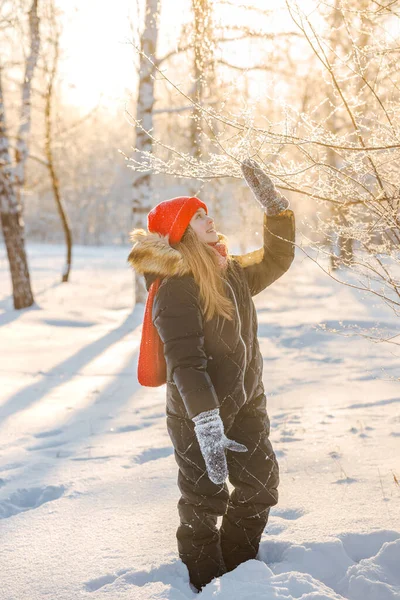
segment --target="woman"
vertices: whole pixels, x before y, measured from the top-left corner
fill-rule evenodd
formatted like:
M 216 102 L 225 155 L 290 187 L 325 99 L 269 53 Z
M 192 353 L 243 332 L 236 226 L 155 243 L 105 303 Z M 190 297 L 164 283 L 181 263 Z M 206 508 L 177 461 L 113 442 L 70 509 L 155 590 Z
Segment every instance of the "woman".
M 242 256 L 229 256 L 225 237 L 216 232 L 206 205 L 199 198 L 181 197 L 159 203 L 148 215 L 148 231 L 134 230 L 130 236 L 134 244 L 128 259 L 137 272 L 144 274 L 149 292 L 144 319 L 138 369 L 139 381 L 145 385 L 167 384 L 167 424 L 179 469 L 178 480 L 181 496 L 178 505 L 180 520 L 177 535 L 179 555 L 188 568 L 191 583 L 198 591 L 212 579 L 257 556 L 260 539 L 267 522 L 270 509 L 278 500 L 279 469 L 269 438 L 270 426 L 262 377 L 263 360 L 257 338 L 257 317 L 252 297 L 262 291 L 287 271 L 294 257 L 295 222 L 288 201 L 278 193 L 270 179 L 253 160 L 248 159 L 241 164 L 244 177 L 264 211 L 264 248 Z M 230 495 L 225 481 L 228 476 L 234 490 Z M 223 516 L 220 531 L 217 527 L 217 516 Z

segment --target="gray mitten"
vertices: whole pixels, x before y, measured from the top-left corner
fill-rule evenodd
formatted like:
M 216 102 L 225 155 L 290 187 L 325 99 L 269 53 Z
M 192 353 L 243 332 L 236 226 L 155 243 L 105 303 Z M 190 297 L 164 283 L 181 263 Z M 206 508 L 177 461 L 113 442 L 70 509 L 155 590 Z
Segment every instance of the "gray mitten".
M 246 452 L 248 449 L 243 445 L 227 438 L 224 433 L 224 426 L 219 414 L 219 408 L 205 411 L 196 416 L 192 419 L 195 424 L 195 432 L 206 467 L 209 478 L 214 484 L 223 484 L 228 475 L 227 463 L 225 453 L 225 449 L 238 452 Z
M 255 197 L 267 215 L 272 216 L 276 215 L 289 207 L 289 201 L 277 191 L 272 181 L 262 170 L 258 163 L 252 159 L 248 158 L 241 164 L 241 168 L 246 181 L 253 193 Z

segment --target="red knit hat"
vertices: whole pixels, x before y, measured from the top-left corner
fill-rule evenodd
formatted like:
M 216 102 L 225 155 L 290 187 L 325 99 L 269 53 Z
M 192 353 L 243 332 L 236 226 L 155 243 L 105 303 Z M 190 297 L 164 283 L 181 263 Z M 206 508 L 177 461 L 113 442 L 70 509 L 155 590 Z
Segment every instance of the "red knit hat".
M 159 203 L 148 213 L 148 230 L 153 233 L 158 233 L 164 236 L 169 235 L 169 245 L 177 244 L 181 239 L 193 216 L 199 208 L 203 208 L 208 215 L 208 210 L 206 204 L 196 197 L 176 197 Z
M 145 308 L 138 362 L 138 380 L 141 385 L 151 387 L 158 387 L 166 382 L 166 366 L 163 343 L 159 336 L 158 332 L 152 321 L 152 309 L 155 296 L 161 283 L 161 279 L 157 278 L 150 286 Z M 203 208 L 208 215 L 208 210 L 206 204 L 196 197 L 177 197 L 159 203 L 147 214 L 148 230 L 152 233 L 157 233 L 164 236 L 169 236 L 168 240 L 170 245 L 179 243 L 193 216 L 199 208 Z

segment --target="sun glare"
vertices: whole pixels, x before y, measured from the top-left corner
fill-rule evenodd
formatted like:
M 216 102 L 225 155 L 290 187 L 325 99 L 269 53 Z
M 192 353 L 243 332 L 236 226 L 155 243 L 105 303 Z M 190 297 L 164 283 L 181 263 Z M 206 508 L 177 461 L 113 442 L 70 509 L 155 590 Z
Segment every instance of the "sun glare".
M 110 110 L 121 110 L 131 93 L 135 94 L 137 79 L 137 58 L 132 43 L 142 26 L 143 16 L 143 0 L 137 9 L 134 2 L 123 0 L 114 3 L 111 11 L 108 3 L 103 3 L 93 0 L 72 4 L 65 0 L 59 0 L 64 16 L 63 41 L 64 52 L 60 68 L 60 72 L 63 84 L 63 93 L 68 102 L 86 111 L 100 103 L 107 106 Z M 161 55 L 177 45 L 183 23 L 190 19 L 190 0 L 163 0 L 161 6 L 160 29 L 157 54 Z M 253 0 L 245 10 L 241 1 L 237 1 L 237 7 L 216 3 L 214 17 L 216 24 L 228 21 L 232 24 L 243 23 L 244 13 L 246 25 L 256 30 L 261 27 L 260 15 L 256 8 L 265 9 L 265 2 Z M 276 32 L 293 29 L 293 24 L 282 0 L 274 4 L 273 14 L 267 21 L 269 29 Z M 234 41 L 226 47 L 226 52 L 232 63 L 244 66 L 243 59 L 251 66 L 257 57 L 245 56 Z M 302 5 L 312 6 L 312 2 L 308 1 Z

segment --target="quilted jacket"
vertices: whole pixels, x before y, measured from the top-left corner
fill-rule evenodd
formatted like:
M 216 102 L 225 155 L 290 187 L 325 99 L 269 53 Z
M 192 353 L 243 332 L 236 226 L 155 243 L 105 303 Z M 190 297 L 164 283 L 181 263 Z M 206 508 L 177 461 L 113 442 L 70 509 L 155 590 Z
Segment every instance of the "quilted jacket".
M 218 315 L 206 323 L 203 317 L 199 300 L 199 290 L 181 254 L 169 245 L 167 239 L 141 230 L 134 240 L 135 244 L 129 257 L 132 266 L 140 273 L 145 274 L 147 289 L 156 277 L 162 277 L 163 281 L 154 300 L 152 318 L 164 345 L 164 351 L 167 367 L 167 413 L 183 418 L 191 418 L 203 411 L 219 407 L 222 418 L 229 422 L 247 401 L 264 392 L 262 377 L 263 360 L 257 338 L 257 314 L 252 298 L 280 277 L 289 269 L 294 257 L 295 226 L 294 212 L 288 209 L 276 216 L 264 217 L 263 234 L 264 242 L 262 248 L 244 255 L 232 257 L 225 275 L 226 290 L 235 305 L 235 315 L 232 322 Z

